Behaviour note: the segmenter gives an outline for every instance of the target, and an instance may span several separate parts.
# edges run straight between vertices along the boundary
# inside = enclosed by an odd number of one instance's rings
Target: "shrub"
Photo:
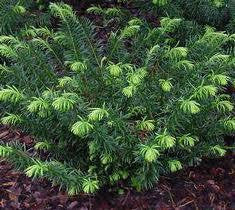
[[[35,9],[41,8],[42,10],[41,4],[40,6],[39,1],[29,0],[1,0],[0,3],[0,34],[7,34],[12,33],[10,34],[16,33],[22,28],[24,28],[24,26],[35,25],[48,24],[50,18],[49,14],[46,13]]]
[[[176,32],[186,22],[181,19],[162,18],[160,28],[150,28],[146,22],[136,18],[129,21],[126,26],[110,33],[108,40],[101,40],[97,34],[97,29],[89,20],[77,17],[71,7],[62,3],[51,3],[50,8],[51,14],[61,22],[55,30],[44,27],[37,28],[33,27],[24,30],[24,37],[0,36],[0,55],[6,58],[6,63],[1,65],[2,85],[0,92],[0,100],[7,111],[3,111],[2,123],[21,128],[35,136],[37,141],[34,149],[47,151],[48,155],[46,160],[39,155],[30,153],[24,146],[13,144],[0,144],[0,156],[7,158],[31,177],[44,177],[66,188],[70,195],[81,192],[92,193],[106,185],[113,185],[122,180],[139,190],[152,187],[161,174],[178,171],[185,166],[197,164],[204,157],[223,156],[226,152],[223,139],[224,135],[235,131],[235,120],[233,116],[233,100],[225,92],[225,86],[234,80],[235,59],[228,53],[227,45],[235,42],[235,36],[226,34],[207,27],[202,35],[188,36],[186,40],[178,42]]]
[[[221,30],[228,30],[234,33],[235,28],[233,23],[235,19],[234,15],[235,13],[235,2],[232,0],[177,0],[171,1],[173,0],[151,0],[154,5],[153,12],[157,15],[160,13],[169,15],[172,17],[178,16],[186,18],[192,20],[196,21],[200,24],[208,25],[213,26]],[[151,7],[149,5],[144,8],[149,11]]]

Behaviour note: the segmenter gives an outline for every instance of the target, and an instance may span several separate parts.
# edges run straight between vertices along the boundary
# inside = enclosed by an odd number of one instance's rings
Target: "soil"
[[[190,167],[177,173],[175,173],[167,177],[162,177],[153,190],[140,193],[128,188],[122,188],[122,194],[118,194],[116,189],[109,190],[104,189],[95,195],[80,194],[79,196],[70,197],[64,192],[57,187],[53,186],[47,181],[43,179],[37,180],[33,180],[27,177],[22,173],[14,170],[10,163],[0,159],[0,209],[8,210],[19,209],[34,209],[38,210],[49,209],[72,209],[85,210],[89,209],[102,210],[106,209],[111,210],[133,209],[138,210],[146,209],[169,210],[173,209],[178,210],[203,209],[226,210],[235,209],[235,155],[229,154],[223,158],[212,160],[204,160],[200,166],[196,167]],[[0,126],[0,139],[6,142],[16,140],[26,144],[28,148],[32,148],[34,140],[31,137],[20,132],[11,129],[4,126]]]

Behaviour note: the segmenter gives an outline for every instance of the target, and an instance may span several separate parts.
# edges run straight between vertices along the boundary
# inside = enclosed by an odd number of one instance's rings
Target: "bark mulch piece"
[[[90,195],[80,194],[79,196],[69,197],[64,191],[60,191],[58,187],[53,187],[48,181],[41,179],[37,180],[33,180],[25,176],[23,173],[15,171],[9,163],[0,159],[0,209],[8,210],[21,209],[31,209],[35,210],[52,209],[58,210],[63,209],[72,209],[85,210],[90,209],[101,210],[108,209],[112,210],[133,209],[151,209],[168,210],[172,209],[179,210],[203,209],[210,210],[229,210],[235,209],[235,155],[230,154],[223,158],[212,160],[204,160],[200,166],[196,167],[190,167],[177,173],[175,173],[167,177],[162,177],[153,190],[140,193],[128,188],[123,189],[124,193],[119,195],[113,191],[104,190],[96,195]],[[32,138],[17,131],[14,131],[6,127],[0,126],[0,139],[6,141],[14,140],[18,139],[20,142],[25,143],[29,146],[34,144]]]

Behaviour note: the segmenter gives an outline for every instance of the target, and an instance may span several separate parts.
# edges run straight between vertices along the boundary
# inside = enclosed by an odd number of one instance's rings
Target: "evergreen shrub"
[[[199,23],[199,24],[208,25],[218,28],[220,30],[227,30],[234,33],[235,31],[234,23],[235,19],[235,0],[173,0],[152,0],[154,7],[149,6],[145,6],[145,10],[152,10],[155,15],[159,14],[157,13],[166,14],[174,17],[176,16],[183,17],[190,20],[193,20]]]
[[[29,177],[38,178],[44,177],[66,189],[72,195],[82,192],[93,193],[106,185],[115,185],[123,181],[125,185],[134,187],[138,190],[153,187],[160,175],[177,171],[189,165],[197,165],[203,157],[215,157],[225,155],[227,148],[222,137],[235,132],[234,101],[230,95],[226,94],[225,87],[234,81],[235,58],[233,52],[227,48],[235,43],[235,34],[229,35],[223,32],[218,32],[210,27],[205,27],[203,33],[192,34],[193,30],[187,28],[189,22],[179,18],[163,17],[159,27],[153,29],[143,20],[136,18],[129,20],[125,26],[109,33],[106,41],[98,35],[99,29],[86,18],[78,17],[69,5],[62,3],[50,3],[50,13],[58,22],[54,28],[46,27],[27,27],[20,36],[10,35],[0,35],[0,54],[5,62],[0,65],[1,82],[0,97],[2,114],[1,123],[29,132],[37,140],[34,149],[45,153],[33,152],[22,145],[14,143],[0,144],[0,156],[12,162],[18,168],[24,171]],[[183,39],[178,40],[181,31]]]

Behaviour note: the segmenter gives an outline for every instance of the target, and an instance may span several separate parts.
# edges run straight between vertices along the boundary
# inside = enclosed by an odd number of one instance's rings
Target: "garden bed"
[[[235,82],[234,74],[235,30],[235,4],[231,3],[225,5],[222,1],[207,2],[203,0],[201,6],[195,5],[193,1],[146,0],[142,1],[111,0],[105,1],[63,0],[70,5],[53,1],[27,1],[19,5],[16,0],[0,0],[0,173],[0,209],[131,209],[235,209],[235,169],[234,136],[235,126],[234,110]]]
[[[235,155],[229,154],[223,158],[212,160],[204,160],[202,165],[194,168],[190,167],[177,173],[171,175],[167,177],[162,177],[155,187],[150,191],[140,193],[127,188],[122,188],[123,194],[119,195],[114,187],[111,191],[102,190],[95,195],[89,196],[85,194],[80,194],[79,196],[69,197],[65,192],[60,191],[58,187],[52,187],[48,181],[42,179],[38,180],[33,180],[29,178],[22,173],[15,171],[10,164],[3,160],[0,161],[0,208],[5,209],[79,209],[131,209],[217,209],[235,209],[235,204],[234,200],[235,192],[235,175],[234,166]],[[5,127],[1,127],[0,132],[0,138],[5,141],[18,140],[22,143],[25,143],[30,148],[33,144],[32,138],[19,132],[13,131]]]

